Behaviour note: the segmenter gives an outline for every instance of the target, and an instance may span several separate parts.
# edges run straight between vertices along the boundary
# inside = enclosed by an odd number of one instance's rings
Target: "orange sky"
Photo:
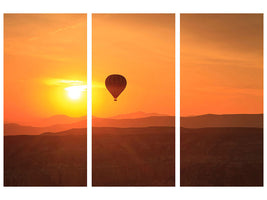
[[[86,89],[84,89],[87,79],[87,29],[86,14],[4,14],[4,115],[5,121],[12,122],[28,121],[40,117],[48,117],[54,115],[61,114],[68,115],[72,117],[84,116],[87,112],[86,107]],[[73,86],[83,87],[80,98],[75,100],[68,97],[68,92],[67,88]]]
[[[93,116],[106,117],[120,114],[140,111],[147,112],[153,112],[172,115],[175,114],[175,14],[93,14],[92,17],[92,76],[92,104]],[[118,102],[114,102],[111,95],[106,89],[104,83],[106,77],[111,74],[122,74],[127,80],[127,87],[118,98]]]
[[[181,14],[180,21],[180,92],[180,98],[181,102],[180,107],[181,116],[205,114],[210,113],[219,114],[234,113],[263,113],[263,15],[259,14],[198,14]]]

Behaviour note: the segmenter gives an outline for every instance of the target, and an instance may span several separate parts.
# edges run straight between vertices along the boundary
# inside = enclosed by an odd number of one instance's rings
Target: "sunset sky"
[[[107,117],[115,115],[140,111],[158,113],[171,115],[175,114],[175,14],[92,14],[92,72],[92,115],[99,117]],[[127,85],[125,89],[118,98],[118,102],[114,102],[111,95],[106,89],[104,84],[106,77],[111,74],[122,74],[127,80]]]
[[[180,21],[180,84],[180,97],[181,101],[180,108],[181,116],[195,115],[212,113],[215,114],[234,114],[263,113],[263,14],[181,14]]]
[[[4,119],[8,122],[12,122],[29,121],[38,118],[49,117],[55,115],[67,115],[73,117],[78,117],[86,115],[87,111],[86,106],[87,64],[87,29],[86,14],[4,14]]]

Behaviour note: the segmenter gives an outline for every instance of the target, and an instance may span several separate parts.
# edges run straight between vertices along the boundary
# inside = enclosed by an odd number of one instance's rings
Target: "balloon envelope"
[[[111,94],[114,98],[114,101],[117,101],[117,98],[125,88],[127,84],[126,78],[121,75],[117,74],[113,74],[111,75],[110,75],[106,78],[105,83],[107,89]]]

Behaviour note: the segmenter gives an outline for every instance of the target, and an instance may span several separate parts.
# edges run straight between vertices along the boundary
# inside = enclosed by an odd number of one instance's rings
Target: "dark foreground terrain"
[[[181,136],[180,140],[181,144],[180,149],[181,160],[180,161],[180,180],[181,186],[263,186],[263,128],[212,128],[190,129],[181,128]]]
[[[31,136],[4,136],[4,185],[7,186],[86,186],[87,182],[87,148],[86,129],[72,129],[72,130],[56,133],[46,133],[41,135]]]
[[[94,127],[92,135],[92,172],[93,186],[175,186],[175,127],[158,127],[136,128],[98,128]]]

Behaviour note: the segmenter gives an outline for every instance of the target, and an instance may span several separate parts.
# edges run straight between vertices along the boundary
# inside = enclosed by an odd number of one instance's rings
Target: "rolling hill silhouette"
[[[156,126],[158,127],[163,126],[174,127],[175,125],[175,117],[173,116],[152,116],[150,117],[141,118],[129,119],[117,119],[103,118],[99,118],[93,117],[92,122],[92,126],[95,127],[119,127],[123,128],[132,127],[143,127]]]
[[[167,115],[155,113],[148,113],[139,111],[139,112],[130,113],[117,115],[115,116],[109,117],[107,118],[114,119],[130,119],[143,118],[155,116],[167,116]]]
[[[92,117],[92,158],[93,156],[92,165],[92,179],[94,186],[174,186],[175,182],[175,116],[162,116],[159,114],[138,112],[128,114],[115,116],[111,118],[102,118]]]
[[[87,133],[87,128],[72,128],[74,129],[65,130],[67,131],[53,132],[45,132],[39,135],[46,136],[69,136],[86,135]]]
[[[77,118],[66,116],[68,115],[53,115],[55,116],[50,116],[52,117],[42,119],[36,122],[35,122],[34,126],[44,127],[48,126],[57,125],[72,124],[77,123],[81,121],[85,121],[87,118],[87,116],[77,117]]]
[[[207,114],[198,116],[184,117],[180,117],[180,180],[181,186],[263,186],[263,114],[229,114],[221,115]]]
[[[70,117],[66,115],[56,115],[46,118],[38,118],[34,120],[30,121],[24,121],[21,119],[22,121],[10,121],[5,119],[5,124],[9,124],[13,123],[14,124],[18,124],[24,126],[42,127],[46,127],[56,125],[70,124],[77,123],[77,122],[87,120],[87,116],[77,117]]]
[[[263,114],[230,114],[222,115],[208,114],[206,115],[195,116],[185,117],[180,117],[180,126],[186,128],[195,128],[214,127],[252,127],[263,128]]]
[[[5,136],[12,135],[38,135],[45,132],[56,132],[63,131],[75,128],[86,128],[87,126],[87,120],[83,120],[70,124],[61,124],[45,127],[38,127],[28,126],[24,126],[17,124],[12,123],[4,124],[4,134]]]

